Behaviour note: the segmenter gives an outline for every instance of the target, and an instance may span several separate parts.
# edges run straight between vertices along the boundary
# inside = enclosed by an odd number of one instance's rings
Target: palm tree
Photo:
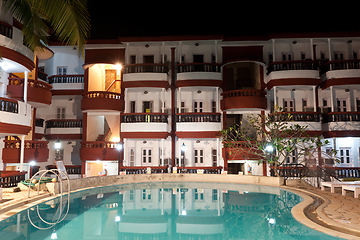
[[[24,37],[24,44],[32,50],[36,48],[43,48],[45,43],[47,44],[48,37],[52,34],[61,41],[68,45],[77,45],[79,53],[83,54],[84,44],[89,36],[90,28],[90,23],[89,14],[87,10],[87,0],[0,0],[1,6],[6,12],[10,12],[13,17],[21,23],[23,24],[22,29]]]

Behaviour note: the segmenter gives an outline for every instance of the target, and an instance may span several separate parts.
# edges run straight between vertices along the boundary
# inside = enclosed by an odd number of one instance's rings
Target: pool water
[[[153,183],[149,184],[133,184],[121,185],[98,188],[82,191],[46,202],[23,211],[5,220],[0,223],[0,240],[17,240],[24,239],[28,240],[57,239],[71,240],[90,239],[308,239],[339,239],[314,230],[299,223],[292,217],[291,208],[303,200],[300,196],[284,190],[276,188],[252,185],[193,183]]]

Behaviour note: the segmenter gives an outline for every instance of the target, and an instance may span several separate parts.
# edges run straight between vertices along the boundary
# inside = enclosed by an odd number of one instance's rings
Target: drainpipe
[[[172,167],[176,166],[175,165],[175,159],[176,137],[175,133],[176,129],[176,117],[175,113],[176,107],[175,102],[176,98],[175,94],[176,86],[175,80],[176,76],[175,67],[175,47],[172,47],[171,50],[171,134],[170,132],[171,138],[171,169],[170,169],[172,173]],[[181,57],[180,55],[180,59],[181,61]]]

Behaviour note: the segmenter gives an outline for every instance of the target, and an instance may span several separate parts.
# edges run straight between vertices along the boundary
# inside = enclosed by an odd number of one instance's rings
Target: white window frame
[[[58,66],[57,69],[57,75],[67,75],[67,66]]]
[[[152,162],[153,158],[153,149],[151,148],[142,148],[141,151],[141,164],[146,166],[147,165],[151,165],[153,161]],[[144,156],[144,150],[146,151]],[[144,158],[145,156],[145,160],[144,162]]]
[[[337,112],[346,112],[350,109],[348,109],[349,104],[348,103],[348,99],[346,98],[337,98],[336,104],[336,108]],[[345,107],[343,104],[345,101]],[[340,103],[340,107],[339,105],[338,103]],[[343,111],[344,110],[346,111]]]
[[[195,113],[199,113],[204,112],[204,101],[200,100],[194,100],[193,103],[193,112]]]
[[[297,111],[295,109],[295,103],[294,99],[283,99],[283,111],[286,112],[293,112]],[[290,106],[292,102],[292,107],[288,106],[289,104]]]
[[[196,166],[200,166],[204,165],[205,161],[204,163],[204,159],[205,157],[204,158],[205,153],[204,155],[205,152],[203,148],[194,148],[194,165]],[[202,153],[202,155],[199,154]]]
[[[216,167],[218,163],[218,157],[217,148],[212,148],[211,150],[211,154],[212,166]],[[215,155],[214,153],[215,150]]]
[[[64,107],[57,107],[56,114],[56,119],[66,119],[66,108]]]
[[[128,152],[129,152],[128,156],[129,154],[129,166],[135,166],[135,162],[136,156],[135,148],[131,147],[131,149],[130,147]]]
[[[351,164],[352,162],[351,151],[351,147],[341,147],[340,146],[339,151],[340,164]]]
[[[282,54],[282,61],[289,61],[293,61],[294,60],[293,53],[294,52],[284,52],[280,53]],[[284,56],[285,56],[285,60],[284,60]]]

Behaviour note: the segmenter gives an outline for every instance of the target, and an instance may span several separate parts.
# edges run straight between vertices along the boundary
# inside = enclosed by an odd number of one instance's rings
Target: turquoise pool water
[[[69,197],[58,198],[38,205],[23,211],[5,220],[0,223],[0,240],[17,240],[24,239],[28,240],[57,239],[71,240],[90,239],[308,239],[339,239],[311,229],[297,222],[291,215],[291,208],[303,200],[300,196],[278,188],[250,185],[191,183],[155,183],[151,184],[133,184],[113,186],[92,189],[71,194]]]

